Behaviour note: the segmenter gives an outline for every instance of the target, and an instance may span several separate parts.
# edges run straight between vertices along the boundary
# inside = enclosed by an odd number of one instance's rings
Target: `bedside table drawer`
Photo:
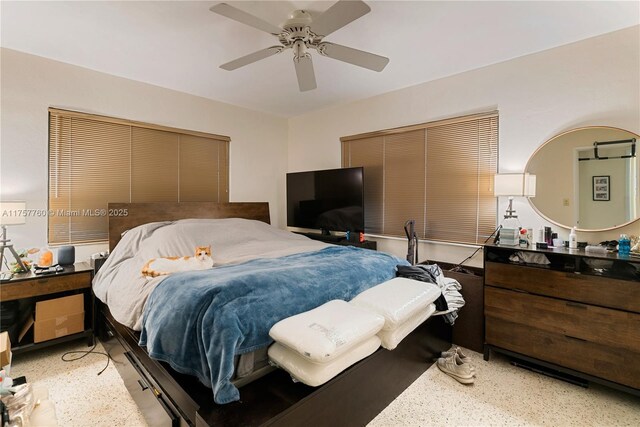
[[[80,273],[56,276],[51,276],[35,277],[29,280],[11,282],[2,284],[0,291],[0,300],[7,301],[38,296],[78,289],[90,288],[92,277],[90,272]]]
[[[579,274],[521,265],[485,262],[485,284],[487,285],[569,300],[630,311],[640,312],[640,283],[631,281],[583,274]]]

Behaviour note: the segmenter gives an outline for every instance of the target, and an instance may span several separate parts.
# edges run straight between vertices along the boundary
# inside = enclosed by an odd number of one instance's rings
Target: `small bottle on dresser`
[[[527,237],[528,229],[524,227],[520,229],[519,240],[519,247],[524,248],[528,247],[529,245],[529,241]]]
[[[577,249],[578,245],[577,244],[576,226],[572,227],[571,231],[569,235],[569,248],[572,249]]]
[[[618,255],[624,256],[628,256],[630,253],[630,238],[625,234],[621,234],[619,239],[618,242]]]

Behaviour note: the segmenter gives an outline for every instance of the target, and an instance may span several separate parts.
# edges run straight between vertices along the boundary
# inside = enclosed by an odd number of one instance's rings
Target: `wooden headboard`
[[[240,218],[258,220],[263,222],[270,223],[269,206],[268,202],[251,202],[225,203],[203,202],[190,202],[172,203],[158,202],[156,203],[109,203],[109,250],[112,251],[120,239],[123,232],[143,224],[160,221],[168,221],[192,218]]]

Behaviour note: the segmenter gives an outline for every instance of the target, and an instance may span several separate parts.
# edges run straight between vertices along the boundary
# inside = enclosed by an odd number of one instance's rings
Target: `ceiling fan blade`
[[[359,0],[339,0],[317,18],[312,21],[311,30],[316,34],[320,36],[326,36],[343,27],[353,21],[368,13],[371,9],[367,4]]]
[[[244,56],[224,64],[219,67],[223,69],[229,71],[236,69],[266,58],[281,52],[281,51],[285,49],[281,46],[273,46]]]
[[[322,55],[368,69],[379,72],[383,70],[389,61],[389,58],[341,45],[327,42],[323,42],[318,46],[318,50]]]
[[[241,23],[277,36],[284,31],[282,29],[255,16],[236,8],[225,3],[220,3],[211,7],[210,11],[214,12]]]
[[[294,58],[294,62],[300,91],[302,92],[312,90],[317,87],[313,65],[312,59],[310,55],[306,55],[298,58]]]

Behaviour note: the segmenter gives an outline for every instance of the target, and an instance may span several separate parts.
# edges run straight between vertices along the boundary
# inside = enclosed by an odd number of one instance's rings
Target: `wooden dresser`
[[[630,257],[623,258],[613,254],[591,255],[582,250],[571,250],[564,248],[540,250],[487,245],[484,250],[485,277],[484,298],[485,328],[485,360],[489,360],[490,351],[496,351],[590,381],[596,382],[640,395],[640,258]],[[550,261],[549,265],[514,263],[508,258],[520,250],[527,256],[543,255]]]

